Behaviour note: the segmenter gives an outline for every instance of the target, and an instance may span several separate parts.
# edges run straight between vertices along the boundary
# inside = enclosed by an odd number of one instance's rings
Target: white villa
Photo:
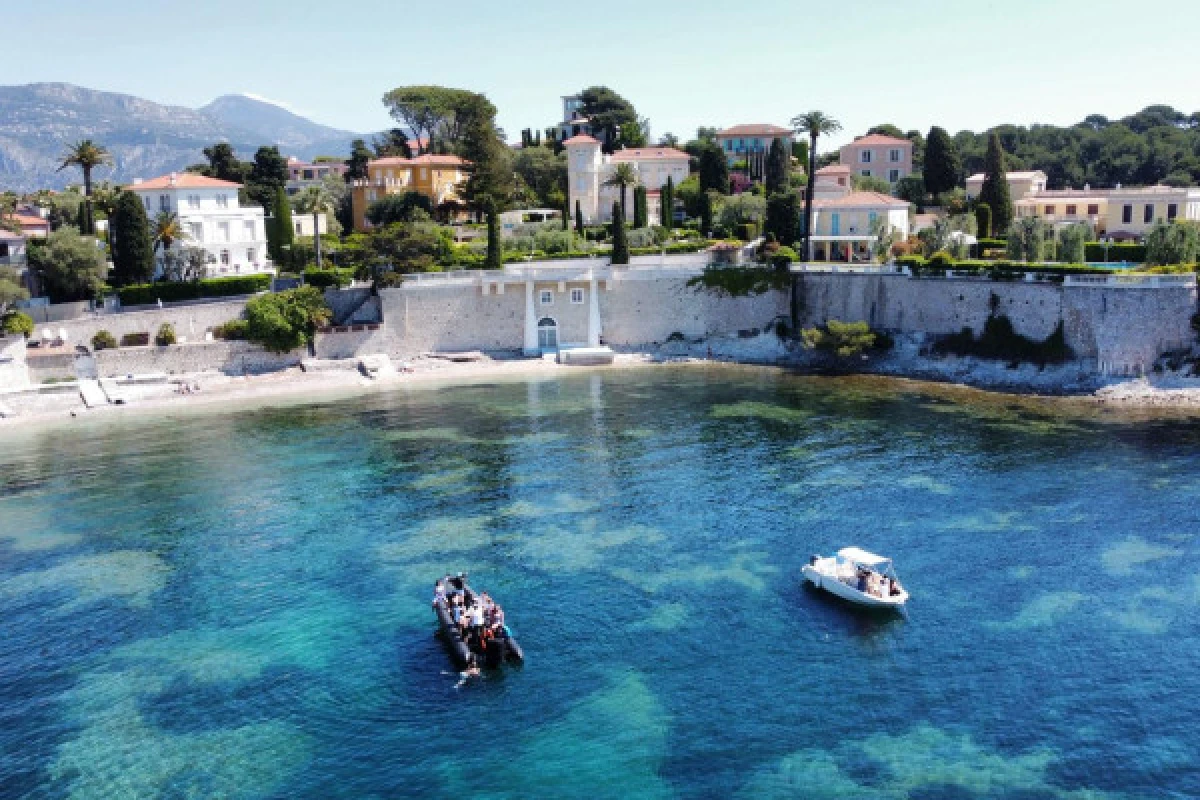
[[[145,181],[137,180],[125,188],[140,197],[152,223],[160,211],[176,213],[185,239],[173,243],[173,248],[198,247],[207,251],[209,264],[206,275],[212,277],[275,271],[268,258],[263,209],[257,206],[241,207],[238,198],[239,184],[190,173],[173,173]],[[161,252],[158,258],[158,270],[162,269]]]
[[[687,153],[668,147],[657,147],[626,149],[607,155],[602,154],[601,142],[590,136],[581,134],[564,141],[568,162],[568,179],[572,214],[578,202],[585,224],[599,223],[611,221],[613,204],[620,201],[620,189],[602,185],[612,174],[617,164],[631,163],[638,175],[640,185],[646,187],[648,219],[653,222],[659,219],[662,188],[670,177],[676,187],[689,176],[689,157]],[[626,217],[631,220],[633,213],[632,186],[627,192]]]
[[[877,240],[877,229],[896,232],[903,242],[910,233],[909,210],[910,204],[893,196],[873,191],[853,191],[850,184],[850,169],[844,165],[835,165],[817,171],[814,185],[811,248],[811,259],[818,261],[869,261],[872,257],[872,246]]]

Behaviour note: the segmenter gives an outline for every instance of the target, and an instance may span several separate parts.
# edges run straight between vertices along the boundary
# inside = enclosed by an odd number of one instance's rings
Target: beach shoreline
[[[498,380],[555,379],[582,372],[662,366],[777,369],[797,375],[839,378],[854,377],[892,381],[906,390],[958,396],[996,396],[1082,409],[1093,408],[1136,414],[1200,413],[1200,380],[1175,377],[1102,380],[1073,368],[1013,369],[966,360],[932,360],[901,353],[869,360],[857,371],[829,373],[813,357],[791,351],[766,335],[759,340],[729,340],[724,347],[717,342],[619,352],[612,365],[595,367],[568,366],[540,358],[494,359],[486,357],[461,363],[428,356],[406,362],[406,369],[367,377],[352,360],[331,369],[307,370],[300,367],[256,375],[230,376],[215,372],[171,376],[169,381],[131,392],[127,402],[89,409],[71,392],[48,400],[47,408],[0,416],[0,435],[87,420],[127,420],[133,416],[207,412],[248,411],[407,389],[434,388]],[[178,388],[185,385],[199,389],[184,392]]]

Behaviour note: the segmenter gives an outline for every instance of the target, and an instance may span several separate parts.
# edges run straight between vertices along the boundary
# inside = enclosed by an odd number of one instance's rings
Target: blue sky
[[[106,3],[60,0],[53,3],[22,3],[5,10],[6,42],[0,84],[63,81],[196,107],[221,94],[247,92],[275,100],[319,122],[358,131],[377,130],[389,124],[379,98],[389,87],[430,82],[482,91],[498,106],[500,123],[514,139],[523,127],[545,127],[559,118],[560,96],[594,84],[609,85],[632,101],[657,135],[669,130],[687,139],[699,124],[723,126],[747,122],[785,124],[797,113],[817,107],[841,121],[846,130],[831,145],[882,121],[926,132],[931,125],[979,130],[1005,122],[1071,124],[1094,112],[1117,118],[1155,102],[1200,111],[1200,83],[1195,74],[1200,4],[1192,0],[1131,2],[1060,0],[772,0],[674,3],[618,0],[582,3],[543,0],[438,2],[263,0],[118,0]]]

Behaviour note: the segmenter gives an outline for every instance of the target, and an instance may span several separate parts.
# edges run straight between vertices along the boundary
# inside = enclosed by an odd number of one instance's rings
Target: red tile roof
[[[814,199],[813,207],[820,208],[838,207],[845,208],[875,208],[879,207],[906,208],[910,203],[893,196],[873,191],[853,191],[841,197],[828,199]]]
[[[123,188],[135,191],[140,190],[185,189],[214,188],[239,188],[241,184],[208,177],[192,173],[184,172],[182,173],[174,173],[143,181],[134,183]]]
[[[768,124],[739,124],[718,132],[717,136],[727,137],[732,136],[743,136],[747,135],[754,136],[767,136],[790,135],[794,132],[790,129]]]
[[[599,140],[587,134],[579,134],[563,141],[562,145],[583,144],[600,144]]]
[[[907,139],[898,138],[881,134],[869,134],[856,138],[850,145],[911,145],[911,141]]]
[[[849,174],[852,170],[848,165],[834,164],[818,169],[815,174],[819,176],[822,175]]]
[[[652,160],[660,160],[689,159],[690,157],[687,153],[670,147],[659,147],[655,148],[633,148],[621,150],[612,154],[611,159],[614,162]]]
[[[14,219],[23,229],[28,228],[48,228],[49,224],[48,220],[36,215],[31,215],[18,213],[9,217],[10,219]]]

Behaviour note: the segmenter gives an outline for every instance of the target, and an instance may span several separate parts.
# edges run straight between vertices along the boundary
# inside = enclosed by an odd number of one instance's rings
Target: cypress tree
[[[797,226],[799,215],[799,200],[796,192],[788,192],[770,196],[767,201],[766,216],[764,232],[774,234],[776,240],[782,245],[789,246],[796,240]]]
[[[618,203],[613,203],[613,220],[612,243],[611,263],[615,265],[628,265],[630,258],[625,228],[625,222]]]
[[[562,220],[561,221],[561,227],[563,231],[568,231],[570,228],[570,210],[569,195],[564,194],[561,211]]]
[[[706,236],[711,235],[713,227],[713,210],[711,197],[707,191],[702,191],[699,198],[700,206],[701,232]]]
[[[662,189],[660,198],[661,202],[660,209],[661,225],[668,230],[673,229],[674,189],[673,178],[668,176],[666,183]]]
[[[927,193],[936,195],[950,190],[957,186],[962,167],[960,157],[952,140],[944,129],[935,126],[930,129],[925,148],[923,176]]]
[[[268,226],[268,249],[271,259],[278,264],[286,265],[290,263],[291,247],[294,242],[294,229],[292,220],[290,203],[284,187],[276,187],[272,224]]]
[[[990,207],[992,220],[992,232],[996,235],[1004,234],[1008,229],[1013,217],[1013,206],[1006,176],[1005,154],[997,134],[993,132],[989,137],[985,163],[985,177],[978,200]]]
[[[580,236],[584,236],[584,221],[579,200],[577,200],[575,206],[575,230]]]
[[[648,215],[647,192],[644,186],[638,185],[634,191],[634,228],[639,229],[647,227],[648,223]]]
[[[730,190],[730,178],[728,165],[725,154],[716,143],[706,143],[698,156],[699,166],[699,180],[701,189],[717,191],[722,194],[728,194]]]
[[[991,211],[990,207],[987,203],[979,202],[975,209],[975,213],[977,224],[977,230],[979,238],[991,238]]]
[[[489,197],[486,202],[487,228],[487,253],[485,263],[485,267],[489,269],[500,269],[502,264],[498,216],[494,201]]]
[[[77,214],[76,225],[79,229],[80,233],[86,235],[91,235],[95,232],[92,230],[90,216],[88,212],[88,201],[86,200],[80,203]]]
[[[109,234],[113,264],[113,283],[117,286],[148,282],[154,275],[155,266],[153,244],[150,233],[149,222],[142,203],[133,192],[123,191],[118,198],[109,223]]]
[[[772,142],[768,154],[765,172],[765,187],[768,196],[785,191],[787,187],[788,175],[790,168],[790,153],[781,138],[775,138]]]

